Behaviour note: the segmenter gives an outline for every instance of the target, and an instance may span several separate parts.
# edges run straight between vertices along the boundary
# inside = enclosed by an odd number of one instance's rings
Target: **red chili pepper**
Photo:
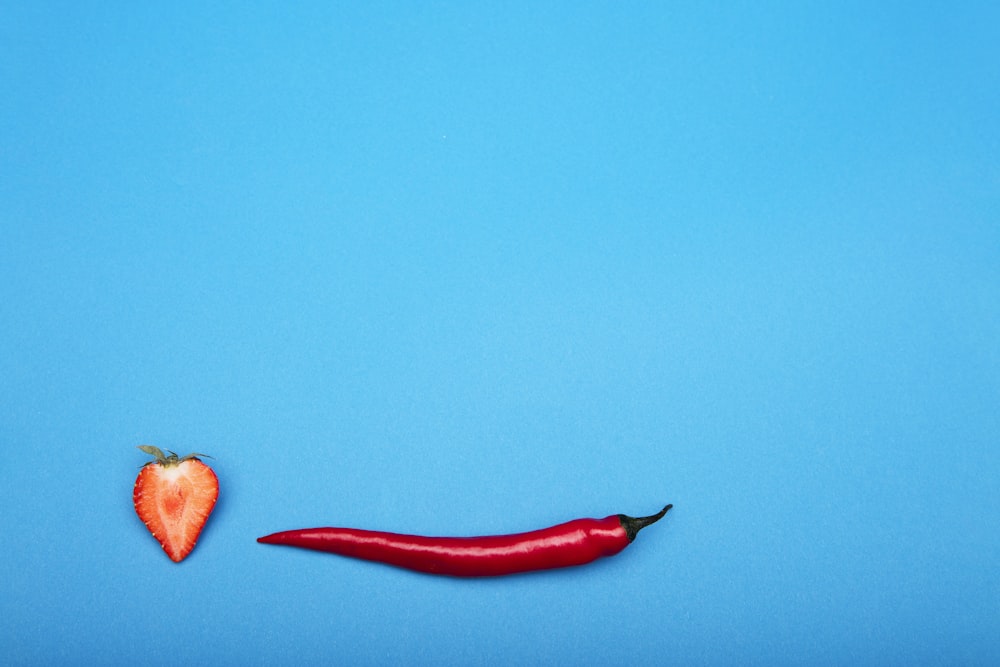
[[[463,577],[494,576],[579,565],[619,553],[633,541],[638,531],[662,518],[673,506],[668,505],[652,516],[637,518],[619,514],[600,519],[578,519],[540,530],[508,535],[472,537],[430,537],[355,529],[330,527],[284,531],[258,538],[260,543],[292,546],[378,562],[427,573]]]

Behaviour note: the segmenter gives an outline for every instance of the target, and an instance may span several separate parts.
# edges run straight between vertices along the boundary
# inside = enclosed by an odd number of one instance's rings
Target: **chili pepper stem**
[[[631,517],[620,513],[618,517],[630,543],[634,540],[639,530],[647,526],[656,522],[664,516],[674,505],[669,504],[656,514],[644,517]]]

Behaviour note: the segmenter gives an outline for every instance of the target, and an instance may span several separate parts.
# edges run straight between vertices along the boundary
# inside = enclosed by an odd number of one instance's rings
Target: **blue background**
[[[994,3],[406,3],[153,5],[38,2],[0,7],[0,504],[0,637],[4,664],[880,664],[998,664],[1000,646],[1000,13]],[[257,545],[255,537],[275,530],[328,524],[455,535],[529,530],[581,516],[651,513],[669,501],[676,509],[621,555],[578,569],[489,580],[440,579],[317,553]],[[195,552],[179,566],[169,561],[135,515],[130,498],[143,444],[214,455],[222,496]]]

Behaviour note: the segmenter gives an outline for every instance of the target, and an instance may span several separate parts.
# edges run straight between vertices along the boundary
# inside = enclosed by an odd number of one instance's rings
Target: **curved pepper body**
[[[602,519],[579,519],[538,531],[498,536],[467,537],[431,537],[345,528],[322,528],[287,531],[260,538],[259,542],[294,546],[379,562],[427,573],[467,577],[492,576],[585,564],[603,556],[614,555],[626,547],[629,541],[616,515]]]
[[[471,537],[432,537],[348,528],[328,527],[285,531],[258,538],[257,542],[298,547],[383,563],[425,573],[463,577],[488,577],[580,565],[619,553],[633,540],[637,530],[663,516],[669,506],[656,516],[636,519],[622,515],[614,515],[599,519],[578,519],[540,530],[506,535]]]

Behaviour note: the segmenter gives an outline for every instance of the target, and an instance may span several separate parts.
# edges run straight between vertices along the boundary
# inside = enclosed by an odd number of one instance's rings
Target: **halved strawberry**
[[[219,485],[215,473],[197,457],[206,455],[193,454],[181,457],[173,452],[166,456],[159,448],[142,444],[139,449],[156,458],[141,469],[134,486],[133,499],[137,514],[173,561],[180,562],[192,551],[218,497]]]

